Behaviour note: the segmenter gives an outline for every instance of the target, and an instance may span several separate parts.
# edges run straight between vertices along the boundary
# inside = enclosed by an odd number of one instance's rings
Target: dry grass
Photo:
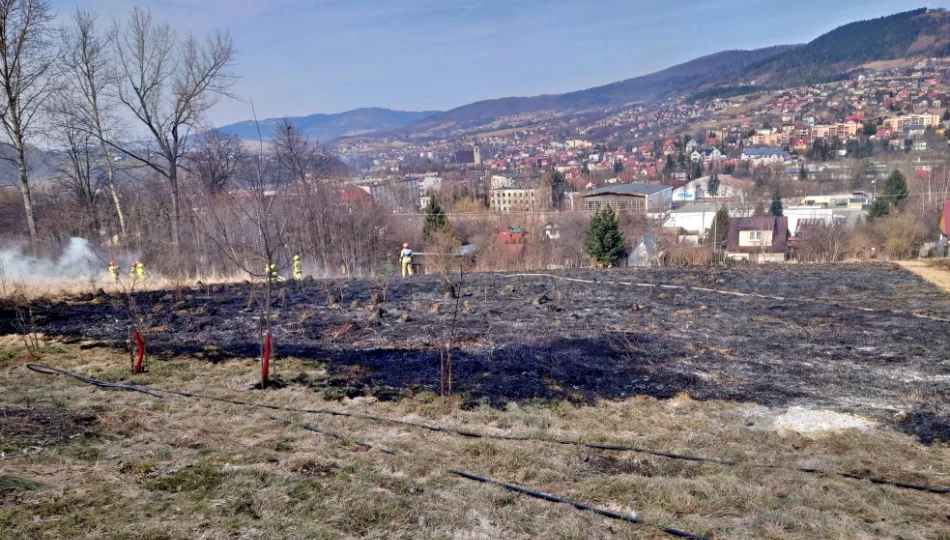
[[[950,270],[945,264],[941,265],[939,262],[930,260],[913,260],[909,261],[900,261],[896,263],[903,268],[917,275],[945,292],[950,293]]]
[[[197,287],[199,283],[208,284],[222,284],[239,283],[249,279],[247,275],[221,275],[205,276],[199,279],[172,279],[158,275],[151,275],[146,278],[133,284],[126,276],[122,276],[118,285],[105,277],[92,282],[79,280],[71,281],[41,282],[27,282],[20,280],[7,280],[0,289],[0,298],[24,299],[57,298],[94,293],[100,288],[107,292],[114,293],[118,292],[187,289]]]
[[[95,412],[99,424],[64,444],[47,446],[25,457],[15,441],[5,441],[8,457],[0,462],[0,476],[10,488],[0,498],[0,538],[666,538],[655,529],[609,520],[454,477],[445,471],[456,467],[625,512],[636,510],[642,518],[719,538],[950,538],[950,497],[895,489],[863,482],[749,468],[726,468],[626,453],[608,452],[545,444],[462,438],[353,419],[307,415],[295,419],[398,451],[395,457],[269,420],[267,411],[227,404],[96,390],[69,380],[41,376],[28,371],[15,341],[0,343],[0,407]],[[886,429],[821,436],[780,435],[748,419],[756,406],[724,402],[697,402],[684,395],[664,401],[640,397],[583,408],[563,403],[509,405],[504,409],[448,410],[435,396],[422,395],[392,403],[356,404],[326,402],[304,384],[263,392],[249,390],[259,370],[253,360],[211,364],[186,358],[151,363],[151,372],[132,378],[127,372],[127,356],[103,349],[83,350],[47,343],[44,362],[106,380],[122,380],[296,407],[333,407],[484,431],[631,444],[713,457],[867,472],[907,480],[950,484],[950,447],[918,445],[912,438]],[[288,359],[275,364],[286,381],[302,373],[312,380],[328,376],[319,364]]]

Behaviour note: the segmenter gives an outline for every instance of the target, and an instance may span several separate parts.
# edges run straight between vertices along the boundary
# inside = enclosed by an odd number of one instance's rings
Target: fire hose
[[[676,537],[698,540],[708,540],[708,538],[675,528],[646,522],[633,513],[625,514],[592,506],[587,504],[574,501],[550,494],[463,471],[448,468],[447,472],[465,479],[501,487],[520,494],[550,502],[567,504],[581,511],[588,511],[601,516],[640,525],[653,526],[666,533]],[[282,420],[274,416],[268,417],[276,421],[299,427],[306,430],[341,440],[347,441],[365,448],[374,448],[372,444],[349,438],[343,435],[305,424],[297,424],[288,420]],[[380,446],[377,450],[392,457],[398,454],[394,451]]]
[[[824,476],[836,476],[856,480],[868,481],[875,484],[938,494],[950,494],[950,487],[943,487],[899,481],[858,473],[720,459],[661,451],[642,447],[601,443],[594,443],[565,439],[555,439],[532,436],[506,435],[483,433],[410,421],[328,409],[295,408],[166,389],[146,389],[138,385],[128,384],[108,383],[44,365],[27,364],[27,368],[35,372],[47,375],[59,375],[101,388],[139,392],[163,399],[162,393],[195,399],[212,401],[279,411],[338,416],[392,424],[465,437],[522,442],[537,442],[612,451],[625,451],[672,459],[726,466],[739,466],[796,472]]]

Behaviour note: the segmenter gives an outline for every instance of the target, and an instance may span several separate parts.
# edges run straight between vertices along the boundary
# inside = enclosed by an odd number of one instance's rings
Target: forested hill
[[[699,58],[650,74],[597,87],[561,94],[544,95],[531,97],[508,97],[477,102],[435,115],[405,127],[403,131],[419,132],[439,129],[443,131],[485,123],[499,117],[544,111],[568,112],[596,108],[616,107],[627,103],[654,98],[667,92],[681,91],[714,81],[724,73],[736,73],[760,61],[788,51],[795,46],[775,46],[761,49],[724,51]]]
[[[379,108],[363,108],[335,114],[316,114],[308,116],[287,118],[301,133],[321,141],[331,140],[341,136],[362,134],[397,128],[436,114],[437,111],[425,111],[419,112],[401,111]],[[283,118],[269,118],[258,122],[246,121],[221,127],[219,131],[247,140],[254,140],[261,136],[266,140],[271,139],[275,129],[283,122]]]
[[[749,67],[743,75],[743,79],[755,79],[757,83],[772,86],[797,86],[836,78],[844,75],[847,71],[869,62],[905,58],[950,56],[950,12],[943,9],[918,9],[880,18],[851,23],[837,28],[817,38],[804,46],[798,47]]]

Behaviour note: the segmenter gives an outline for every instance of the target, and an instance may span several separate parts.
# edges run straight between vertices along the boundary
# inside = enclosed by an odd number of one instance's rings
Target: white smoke
[[[0,250],[0,279],[8,283],[43,284],[82,281],[88,282],[101,280],[106,270],[106,265],[90,247],[89,243],[85,238],[74,237],[56,259],[37,257],[25,253],[22,246],[13,247]]]

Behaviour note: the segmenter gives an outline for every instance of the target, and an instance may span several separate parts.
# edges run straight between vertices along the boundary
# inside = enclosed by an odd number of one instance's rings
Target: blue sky
[[[761,0],[543,0],[260,0],[155,0],[138,2],[182,33],[201,35],[213,29],[230,29],[239,53],[234,70],[240,77],[233,90],[245,100],[253,99],[259,118],[293,116],[373,106],[407,110],[446,109],[484,99],[575,90],[641,75],[720,50],[755,48],[778,44],[806,42],[841,24],[926,6],[940,7],[950,2],[914,2],[906,0],[859,0],[776,2]],[[123,0],[52,0],[62,16],[79,6],[96,10],[105,19],[126,16],[134,3]],[[218,125],[250,118],[250,107],[245,101],[227,100],[213,109],[210,120]]]

